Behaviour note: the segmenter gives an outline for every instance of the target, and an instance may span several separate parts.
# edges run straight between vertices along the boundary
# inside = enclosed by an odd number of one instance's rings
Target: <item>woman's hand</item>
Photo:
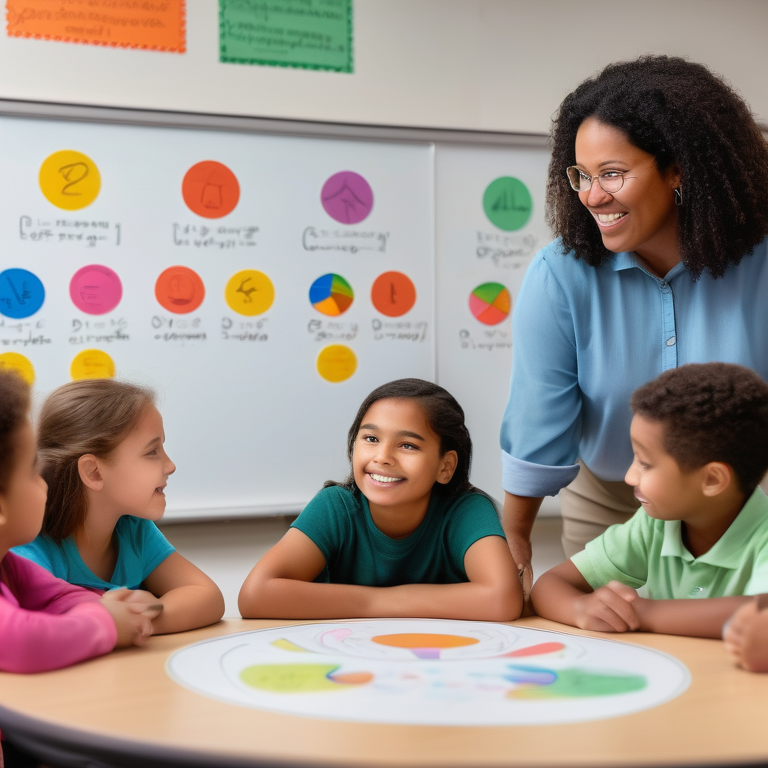
[[[526,604],[529,599],[533,581],[531,535],[531,531],[543,498],[523,497],[509,493],[505,493],[502,521],[509,548],[517,566]]]

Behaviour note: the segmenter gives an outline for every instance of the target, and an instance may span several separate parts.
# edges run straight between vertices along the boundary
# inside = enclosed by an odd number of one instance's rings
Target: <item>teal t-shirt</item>
[[[663,521],[649,517],[641,507],[628,522],[612,526],[596,539],[588,543],[585,550],[573,556],[572,561],[594,590],[614,579],[641,591],[641,595],[656,599],[704,598],[739,595],[750,595],[768,592],[768,499],[759,486],[718,542],[702,556],[695,558],[682,542],[682,521]]]
[[[92,573],[82,560],[72,537],[65,539],[59,545],[46,535],[40,534],[30,543],[13,548],[13,552],[38,564],[49,571],[55,576],[73,584],[105,591],[121,587],[138,589],[151,572],[175,550],[159,530],[154,522],[128,515],[120,517],[115,528],[118,544],[118,558],[113,574],[108,582]]]
[[[406,538],[392,539],[380,531],[373,522],[367,500],[362,494],[355,494],[337,485],[322,489],[303,510],[292,526],[303,532],[318,546],[326,559],[326,567],[314,581],[384,587],[416,583],[455,583],[468,581],[464,565],[464,555],[472,544],[486,536],[505,536],[493,503],[481,494],[469,492],[447,507],[438,494],[433,494],[425,517],[417,529]]]

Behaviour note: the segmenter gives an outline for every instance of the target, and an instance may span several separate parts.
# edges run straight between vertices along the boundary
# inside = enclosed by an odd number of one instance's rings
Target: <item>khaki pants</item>
[[[560,491],[560,499],[563,522],[562,543],[567,559],[585,548],[586,543],[596,538],[611,525],[626,522],[641,505],[634,495],[633,488],[622,481],[614,482],[603,481],[596,477],[580,460],[580,470],[574,481]]]

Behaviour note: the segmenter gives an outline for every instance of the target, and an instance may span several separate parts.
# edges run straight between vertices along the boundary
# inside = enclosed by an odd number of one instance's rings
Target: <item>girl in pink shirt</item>
[[[151,616],[157,615],[157,608],[148,603],[148,594],[119,590],[100,595],[56,578],[39,566],[10,552],[9,548],[31,541],[40,532],[48,489],[37,468],[35,435],[28,416],[30,400],[29,387],[15,372],[0,369],[0,671],[21,673],[45,671],[67,666],[108,652],[117,646],[141,645],[152,632]]]

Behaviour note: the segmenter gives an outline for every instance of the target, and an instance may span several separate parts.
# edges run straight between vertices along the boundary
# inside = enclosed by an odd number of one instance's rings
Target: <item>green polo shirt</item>
[[[629,521],[609,528],[599,537],[586,545],[586,549],[573,557],[572,561],[592,588],[596,589],[612,580],[617,580],[635,589],[643,587],[642,594],[653,599],[706,598],[737,595],[748,595],[768,592],[768,498],[758,486],[737,517],[718,542],[700,558],[695,558],[684,545],[681,536],[681,521],[663,521],[649,517],[641,507]]]

